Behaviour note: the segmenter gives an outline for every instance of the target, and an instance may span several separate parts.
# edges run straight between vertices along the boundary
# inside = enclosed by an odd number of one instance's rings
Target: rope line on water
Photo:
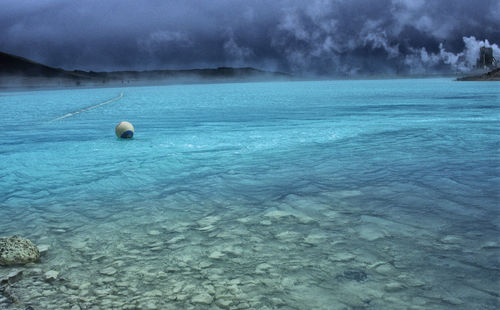
[[[88,111],[99,107],[110,103],[120,99],[123,97],[123,93],[120,94],[120,95],[114,98],[108,100],[104,102],[88,107],[81,109],[71,113],[68,113],[64,115],[51,120],[51,122],[57,121],[62,119],[76,115],[80,113]]]

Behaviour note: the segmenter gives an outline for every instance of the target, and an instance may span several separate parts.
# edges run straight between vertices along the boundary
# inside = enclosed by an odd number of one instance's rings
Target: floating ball
[[[132,124],[128,122],[124,121],[122,121],[116,126],[115,131],[117,137],[120,138],[128,139],[133,137],[134,133],[134,128]]]

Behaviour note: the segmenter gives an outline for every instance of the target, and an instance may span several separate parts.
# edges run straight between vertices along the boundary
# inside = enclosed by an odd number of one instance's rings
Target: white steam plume
[[[496,44],[492,44],[487,40],[478,40],[473,36],[469,37],[463,37],[463,39],[465,46],[464,50],[458,53],[447,52],[441,43],[439,47],[439,53],[430,53],[423,47],[419,49],[413,49],[411,54],[406,55],[404,62],[410,69],[410,73],[423,73],[428,72],[440,65],[447,65],[452,70],[458,72],[468,72],[475,68],[479,53],[481,47],[492,47],[495,59],[500,59],[500,47]]]

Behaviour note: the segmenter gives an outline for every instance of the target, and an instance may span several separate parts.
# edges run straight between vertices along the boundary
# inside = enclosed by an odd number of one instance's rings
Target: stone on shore
[[[22,238],[18,236],[14,236],[6,238],[0,238],[0,265],[4,265],[6,266],[10,265],[25,264],[37,261],[40,256],[39,250],[37,248],[30,240]]]

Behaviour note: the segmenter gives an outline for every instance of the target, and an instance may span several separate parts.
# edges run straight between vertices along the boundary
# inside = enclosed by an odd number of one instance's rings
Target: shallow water
[[[500,304],[500,267],[499,156],[500,86],[494,82],[455,82],[446,79],[339,81],[184,85],[153,87],[63,90],[2,93],[0,97],[0,236],[20,235],[49,248],[38,263],[22,267],[23,277],[0,291],[0,308],[16,309],[116,309],[497,309]],[[132,141],[117,140],[113,128],[122,119],[133,123],[137,133]],[[122,92],[123,98],[84,112],[54,121],[59,117],[115,98]],[[57,281],[46,281],[44,273],[51,270],[59,272]],[[13,270],[2,266],[0,273]]]

